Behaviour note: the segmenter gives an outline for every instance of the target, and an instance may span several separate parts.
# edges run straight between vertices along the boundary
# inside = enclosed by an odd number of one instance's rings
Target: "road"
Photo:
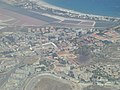
[[[15,73],[16,69],[18,69],[20,67],[25,65],[24,60],[25,59],[21,59],[19,58],[20,63],[14,66],[15,67],[10,70],[10,71],[5,74],[2,74],[6,77],[0,82],[0,89],[4,88],[3,87],[7,82],[11,75],[11,74]]]
[[[58,79],[62,79],[61,78],[53,74],[47,73],[40,73],[42,74],[35,75],[33,78],[28,81],[23,90],[33,90],[33,89],[37,82],[38,83],[39,82],[41,77],[44,76],[50,76],[54,77]]]

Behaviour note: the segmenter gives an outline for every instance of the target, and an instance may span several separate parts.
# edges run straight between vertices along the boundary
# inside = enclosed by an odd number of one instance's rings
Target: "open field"
[[[46,73],[42,74],[38,74],[40,75],[33,77],[28,83],[27,81],[27,86],[26,84],[24,90],[73,90],[73,88],[70,82],[67,82],[67,81],[60,78],[59,77],[52,74],[49,74]]]
[[[91,27],[95,25],[95,21],[83,20],[78,20],[80,21],[74,20],[65,20],[60,23],[66,24],[75,25],[76,25],[80,26],[79,25],[87,26],[91,26]]]
[[[35,90],[72,90],[72,89],[69,85],[57,80],[53,79],[49,77],[45,77],[47,78],[43,78],[39,81],[41,82],[38,82],[34,89]]]
[[[0,13],[0,20],[3,21],[13,20],[14,18],[11,17],[7,15],[4,15]]]
[[[67,26],[70,27],[76,27],[85,28],[89,28],[87,27],[91,28],[95,26],[96,22],[92,20],[88,20],[78,19],[67,18],[59,16],[47,14],[41,14],[47,16],[51,18],[54,18],[60,20],[57,22],[53,22],[52,25],[59,25],[67,27]]]
[[[22,26],[31,25],[37,25],[41,26],[42,25],[47,24],[47,22],[40,20],[38,20],[34,18],[20,14],[19,14],[15,12],[4,9],[0,9],[0,16],[3,16],[1,17],[0,18],[0,20],[4,23],[8,25],[12,25],[19,26],[24,25]],[[12,19],[11,20],[11,18],[12,18]]]

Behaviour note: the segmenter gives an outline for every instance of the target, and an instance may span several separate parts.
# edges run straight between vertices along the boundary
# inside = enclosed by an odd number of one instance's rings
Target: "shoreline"
[[[43,6],[48,8],[52,8],[52,9],[64,11],[77,14],[82,15],[86,15],[92,17],[106,18],[111,18],[120,19],[120,17],[115,17],[109,16],[97,15],[91,14],[83,13],[76,11],[68,9],[61,7],[56,6],[48,3],[43,0],[31,0],[29,1],[36,2],[38,5]]]

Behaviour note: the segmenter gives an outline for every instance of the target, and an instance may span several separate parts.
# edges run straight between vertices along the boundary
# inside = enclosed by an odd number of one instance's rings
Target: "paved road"
[[[10,71],[5,74],[2,74],[6,77],[3,79],[2,80],[0,83],[0,89],[3,88],[3,87],[8,80],[12,73],[15,73],[16,69],[17,69],[22,66],[25,65],[24,60],[24,59],[19,58],[20,63],[14,66],[14,68],[10,70]]]

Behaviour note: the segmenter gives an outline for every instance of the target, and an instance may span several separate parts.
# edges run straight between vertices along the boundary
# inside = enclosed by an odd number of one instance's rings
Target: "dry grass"
[[[46,78],[42,78],[36,85],[34,89],[35,90],[72,90],[71,86],[70,85],[59,80],[56,80],[48,77]]]

